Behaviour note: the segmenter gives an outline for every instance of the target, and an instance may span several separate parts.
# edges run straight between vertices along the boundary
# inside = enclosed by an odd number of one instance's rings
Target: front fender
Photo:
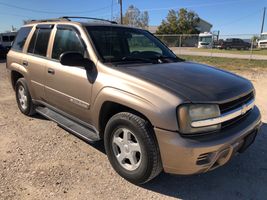
[[[98,94],[95,99],[92,103],[91,108],[93,119],[93,123],[99,130],[99,116],[101,109],[102,105],[107,101],[117,103],[130,108],[137,111],[147,117],[153,126],[156,127],[165,129],[170,130],[178,130],[177,116],[175,107],[172,107],[164,105],[159,106],[161,102],[156,101],[154,102],[149,101],[141,97],[128,92],[111,87],[104,87]]]

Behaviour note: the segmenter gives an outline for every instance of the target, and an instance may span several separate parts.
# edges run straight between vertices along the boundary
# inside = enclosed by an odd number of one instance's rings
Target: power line
[[[0,14],[1,15],[7,16],[5,15],[12,16],[20,17],[27,18],[31,18],[31,17],[23,15],[16,14],[12,13],[8,13],[2,12]]]
[[[104,10],[105,9],[110,8],[110,5],[103,7],[95,9],[90,10],[78,11],[67,11],[63,12],[51,11],[47,11],[35,9],[28,8],[17,6],[15,5],[2,2],[0,2],[0,6],[1,5],[8,7],[22,10],[27,11],[38,13],[55,14],[64,14],[83,13],[96,12],[100,10]]]
[[[241,17],[230,22],[224,24],[219,27],[225,27],[233,24],[246,19],[251,16],[253,16],[260,13],[258,12],[260,11],[258,8],[257,10],[247,15]]]
[[[141,11],[155,11],[168,10],[172,9],[187,8],[191,8],[204,7],[220,5],[230,4],[240,2],[241,0],[233,0],[229,1],[224,1],[212,3],[197,4],[193,5],[182,6],[176,7],[172,7],[158,8],[154,8],[138,9]],[[242,0],[243,1],[241,2],[248,1],[255,1],[253,0]]]

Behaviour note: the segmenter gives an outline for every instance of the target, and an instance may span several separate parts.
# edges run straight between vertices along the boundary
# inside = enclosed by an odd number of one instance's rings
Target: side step
[[[99,141],[100,139],[97,133],[93,130],[78,123],[77,123],[70,119],[50,109],[46,107],[42,107],[38,106],[40,107],[36,107],[36,112],[49,119],[56,122],[59,126],[61,126],[67,130],[71,132],[82,139],[87,140],[85,141],[92,142]]]

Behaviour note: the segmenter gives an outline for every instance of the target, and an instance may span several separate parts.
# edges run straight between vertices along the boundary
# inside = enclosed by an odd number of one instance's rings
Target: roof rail
[[[57,18],[45,19],[35,20],[31,20],[27,21],[27,24],[31,23],[46,22],[51,22],[66,21],[73,21],[70,19],[87,19],[97,21],[107,22],[113,24],[117,24],[117,22],[104,19],[90,17],[86,17],[70,16],[64,16]]]
[[[68,19],[66,20],[71,21],[71,19],[87,19],[96,21],[100,21],[107,22],[113,24],[117,24],[117,22],[104,19],[98,18],[89,17],[85,17],[71,16],[63,16],[59,18],[62,19]]]
[[[50,18],[52,19],[47,19],[33,20],[28,21],[28,23],[43,22],[50,22],[65,21],[71,21],[65,18]]]

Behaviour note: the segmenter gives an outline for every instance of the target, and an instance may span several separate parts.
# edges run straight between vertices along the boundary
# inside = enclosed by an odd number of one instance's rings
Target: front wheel
[[[123,112],[115,115],[111,118],[107,124],[105,131],[104,137],[105,149],[109,160],[116,172],[124,178],[131,182],[135,184],[141,184],[147,182],[155,177],[162,171],[162,167],[158,145],[152,128],[148,122],[142,118],[136,115],[127,112]]]

